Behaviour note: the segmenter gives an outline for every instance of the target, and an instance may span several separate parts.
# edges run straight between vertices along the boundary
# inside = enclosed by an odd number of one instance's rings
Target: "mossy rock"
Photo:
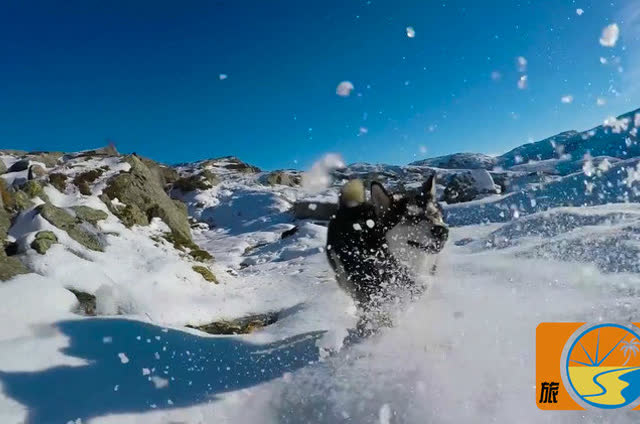
[[[31,247],[39,253],[44,255],[48,249],[54,244],[58,242],[58,240],[56,236],[53,232],[49,231],[41,231],[36,234],[34,241],[31,243]]]
[[[179,179],[179,175],[177,171],[172,168],[154,161],[150,159],[138,156],[138,157],[149,169],[159,183],[163,187],[174,182]]]
[[[29,199],[36,197],[40,198],[44,201],[48,203],[49,199],[45,192],[41,183],[35,180],[28,180],[19,190],[23,192],[28,196]]]
[[[275,323],[278,319],[278,314],[275,312],[268,312],[263,314],[250,315],[245,317],[229,320],[222,320],[202,325],[187,325],[188,328],[193,328],[210,334],[221,335],[227,335],[248,334]]]
[[[148,218],[158,217],[162,219],[172,231],[174,239],[181,244],[186,245],[192,242],[188,217],[186,210],[180,207],[165,193],[164,188],[147,166],[135,155],[126,156],[125,161],[131,165],[130,171],[121,173],[109,180],[104,192],[110,199],[118,198],[124,204],[137,206]]]
[[[196,272],[198,273],[207,281],[212,282],[217,284],[218,283],[217,279],[210,269],[204,266],[196,265],[191,268]]]
[[[41,165],[37,164],[34,164],[29,166],[28,178],[29,180],[37,178],[41,178],[45,176],[47,172]]]
[[[266,180],[267,184],[272,186],[279,185],[283,185],[291,187],[299,186],[302,182],[302,176],[298,173],[287,171],[273,171],[266,176]]]
[[[54,206],[49,203],[45,203],[45,204],[38,206],[37,209],[41,216],[56,227],[67,232],[71,238],[87,248],[96,251],[104,251],[102,244],[96,235],[76,223],[76,218],[63,209]]]
[[[97,303],[95,295],[71,288],[66,288],[75,295],[78,301],[78,305],[75,309],[75,312],[90,316],[96,316],[96,311]]]
[[[149,224],[149,220],[146,214],[141,211],[139,207],[134,204],[132,205],[127,205],[123,208],[118,211],[117,215],[121,220],[125,226],[130,227],[136,225],[145,226]]]
[[[5,281],[10,279],[18,275],[23,274],[29,273],[29,271],[25,265],[20,262],[17,258],[4,256],[4,252],[0,252],[0,281]]]
[[[198,248],[192,248],[189,253],[190,256],[196,260],[200,261],[201,262],[205,262],[209,261],[213,259],[213,256],[208,252],[202,249]]]
[[[90,224],[96,225],[98,221],[108,219],[108,214],[104,211],[85,206],[73,206],[72,209],[76,214],[76,218],[82,221],[92,223]]]
[[[60,173],[53,173],[49,175],[49,181],[55,188],[61,192],[64,192],[66,189],[66,182],[68,178],[67,175]]]
[[[23,191],[20,190],[14,193],[14,207],[19,211],[24,211],[34,206],[34,204],[29,196]]]
[[[190,192],[196,190],[207,190],[217,185],[222,181],[215,174],[208,170],[203,170],[202,172],[187,177],[183,177],[174,182],[173,188],[177,188],[183,192]]]
[[[7,211],[15,210],[15,196],[14,192],[9,189],[4,179],[0,178],[0,200],[2,208]]]
[[[81,194],[86,195],[91,195],[91,188],[90,184],[96,181],[104,172],[104,170],[98,168],[87,171],[77,175],[73,180],[73,184],[77,186]]]
[[[0,162],[0,174],[3,174],[7,172],[7,168],[3,161],[1,159]]]
[[[59,159],[63,156],[63,152],[29,152],[24,156],[32,161],[44,163],[46,167],[52,168],[57,165]]]

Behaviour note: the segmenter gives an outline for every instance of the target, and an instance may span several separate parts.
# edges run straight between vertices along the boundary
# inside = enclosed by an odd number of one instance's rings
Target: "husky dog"
[[[326,251],[340,287],[353,297],[364,311],[389,299],[398,289],[416,293],[421,292],[422,284],[416,281],[421,276],[434,270],[436,254],[442,250],[448,237],[448,228],[443,220],[442,210],[436,199],[435,176],[430,176],[417,192],[390,195],[379,182],[372,182],[370,189],[370,201],[365,201],[365,190],[361,180],[352,180],[344,186],[340,194],[339,209],[329,222]]]

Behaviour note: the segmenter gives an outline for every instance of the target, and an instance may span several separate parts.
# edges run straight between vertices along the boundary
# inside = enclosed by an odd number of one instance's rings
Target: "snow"
[[[338,84],[338,85],[336,89],[336,94],[339,96],[343,97],[347,97],[352,93],[350,92],[354,89],[354,85],[349,81],[343,81]]]
[[[415,31],[413,27],[409,26],[407,27],[406,28],[406,34],[408,38],[414,38],[415,36]]]
[[[576,10],[576,14],[579,16],[581,16],[584,12],[585,11],[581,8],[577,8]]]
[[[353,422],[406,423],[499,422],[601,422],[608,417],[598,412],[540,412],[534,404],[535,328],[541,321],[634,321],[640,304],[640,211],[634,201],[639,201],[640,159],[609,156],[594,148],[603,145],[612,154],[628,127],[617,134],[610,126],[594,129],[594,136],[584,139],[582,133],[570,132],[517,148],[498,157],[472,154],[436,158],[408,166],[353,164],[346,168],[338,156],[325,156],[305,174],[303,187],[268,186],[261,183],[261,175],[234,173],[223,168],[224,161],[181,165],[180,170],[207,166],[223,177],[215,188],[183,195],[191,216],[202,222],[192,228],[193,241],[216,257],[210,266],[221,283],[212,285],[191,269],[195,263],[160,237],[169,229],[159,218],[146,227],[125,228],[97,198],[98,189],[89,196],[80,195],[71,187],[64,193],[46,189],[53,204],[67,209],[80,204],[105,210],[109,217],[97,225],[105,236],[105,252],[90,252],[28,209],[18,216],[10,232],[20,242],[29,266],[36,271],[0,284],[0,409],[0,422],[69,422],[111,423],[226,422],[242,423]],[[469,171],[481,189],[495,189],[490,171],[497,165],[516,180],[531,172],[545,174],[550,180],[523,184],[522,189],[444,208],[447,222],[451,225],[450,240],[438,260],[438,270],[422,298],[393,311],[394,326],[358,343],[344,343],[358,319],[353,301],[338,288],[325,256],[326,223],[293,219],[290,208],[301,199],[316,204],[337,201],[337,184],[348,178],[375,174],[416,187],[435,170],[441,178]],[[269,312],[276,312],[279,320],[258,331],[241,336],[213,336],[185,327]],[[68,287],[95,294],[98,317],[91,318],[73,313],[78,303]],[[53,230],[61,241],[42,256],[27,248],[37,230]],[[123,170],[117,162],[109,162],[112,172]],[[298,230],[284,239],[282,234],[296,226]],[[620,422],[630,422],[634,418],[621,415]],[[371,219],[360,226],[375,227]],[[101,160],[87,166],[105,166]]]
[[[616,45],[619,35],[619,29],[618,24],[614,23],[607,26],[602,30],[602,34],[599,41],[602,46],[609,47],[613,47]]]
[[[567,104],[574,102],[573,101],[573,96],[571,95],[566,95],[561,97],[561,102]]]
[[[528,79],[527,75],[523,75],[519,77],[517,84],[518,88],[522,90],[526,89],[528,85]]]

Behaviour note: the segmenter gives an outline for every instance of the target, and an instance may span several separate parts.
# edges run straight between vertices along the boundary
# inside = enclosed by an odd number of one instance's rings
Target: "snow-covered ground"
[[[296,199],[336,200],[336,190],[321,188],[314,194],[304,188],[261,184],[264,175],[227,171],[224,161],[177,167],[190,174],[203,167],[222,177],[220,184],[188,193],[173,193],[188,205],[194,242],[216,257],[209,265],[220,284],[209,283],[191,267],[196,263],[161,237],[170,229],[157,217],[147,226],[126,227],[98,198],[112,174],[129,170],[121,161],[110,158],[84,164],[92,168],[109,165],[109,171],[91,187],[91,195],[81,195],[71,186],[61,192],[48,185],[44,189],[51,204],[64,209],[82,205],[103,211],[108,217],[96,223],[105,252],[88,250],[36,213],[37,204],[18,214],[8,234],[19,246],[21,259],[35,272],[17,276],[0,285],[0,423],[33,423],[320,423],[601,422],[612,417],[598,412],[557,413],[538,410],[535,404],[535,328],[542,321],[640,321],[640,208],[634,203],[607,203],[634,199],[636,182],[628,179],[636,168],[633,160],[589,176],[589,168],[528,192],[509,193],[447,208],[448,215],[462,222],[501,221],[454,227],[428,291],[418,301],[394,311],[394,326],[356,343],[343,342],[358,320],[352,300],[338,289],[325,256],[326,223],[314,220],[295,220],[290,211]],[[185,327],[268,312],[277,312],[278,321],[247,335],[215,336]],[[76,298],[67,288],[95,294],[98,318],[78,315]],[[43,256],[28,248],[38,231],[52,230],[59,239]],[[500,210],[512,213],[495,219],[474,220]],[[393,170],[420,178],[413,166]],[[350,172],[371,173],[371,167],[356,165]],[[634,416],[617,414],[616,422],[631,422]],[[10,184],[27,175],[9,175],[4,179]],[[75,166],[63,168],[73,177]],[[588,191],[585,181],[594,182]]]

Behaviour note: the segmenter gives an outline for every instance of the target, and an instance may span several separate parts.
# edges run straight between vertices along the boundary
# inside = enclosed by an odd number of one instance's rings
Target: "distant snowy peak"
[[[496,165],[497,159],[494,157],[480,153],[457,153],[455,154],[426,159],[410,163],[409,165],[418,166],[424,166],[448,169],[493,169]]]

